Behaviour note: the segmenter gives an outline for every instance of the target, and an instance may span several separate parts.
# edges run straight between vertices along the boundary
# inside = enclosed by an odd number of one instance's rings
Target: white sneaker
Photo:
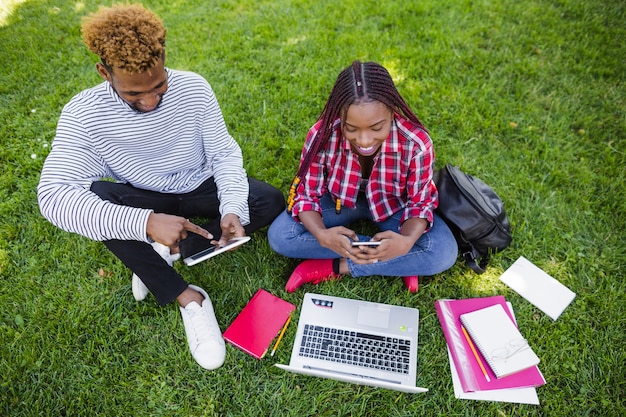
[[[138,276],[134,273],[132,276],[132,282],[131,286],[133,295],[136,301],[141,301],[146,298],[149,291],[148,289]]]
[[[156,252],[172,267],[173,263],[181,257],[180,253],[172,254],[170,252],[170,248],[164,245],[154,241],[151,245]]]
[[[225,357],[225,344],[208,294],[202,289],[193,285],[189,285],[190,288],[197,291],[203,295],[204,299],[201,306],[194,302],[189,303],[186,307],[179,307],[183,321],[190,350],[193,357],[200,366],[206,369],[211,370],[218,368],[224,363]]]
[[[132,280],[132,292],[134,297],[137,301],[141,301],[145,299],[149,291],[145,285],[137,275],[133,273]],[[157,242],[153,242],[152,245],[155,251],[171,266],[172,266],[174,262],[180,258],[180,253],[175,254],[171,254],[169,247],[166,246]]]

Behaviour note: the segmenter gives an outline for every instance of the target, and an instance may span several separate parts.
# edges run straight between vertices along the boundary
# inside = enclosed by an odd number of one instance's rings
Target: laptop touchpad
[[[375,326],[381,328],[388,328],[390,312],[389,308],[379,307],[359,306],[358,312],[357,321],[359,325]]]

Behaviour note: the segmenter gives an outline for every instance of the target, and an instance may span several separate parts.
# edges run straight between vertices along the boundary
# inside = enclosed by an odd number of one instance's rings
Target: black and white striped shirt
[[[64,230],[77,233],[95,240],[115,239],[149,241],[146,231],[147,220],[151,210],[123,206],[104,201],[90,191],[91,182],[104,178],[128,183],[138,188],[165,193],[186,193],[194,190],[212,176],[217,184],[221,214],[234,213],[240,218],[242,225],[249,224],[248,197],[248,183],[240,147],[228,132],[217,100],[210,86],[204,78],[194,73],[167,69],[168,88],[158,108],[146,113],[137,112],[121,99],[106,81],[77,95],[65,106],[60,117],[51,151],[44,164],[38,188],[38,199],[41,212],[50,222]]]

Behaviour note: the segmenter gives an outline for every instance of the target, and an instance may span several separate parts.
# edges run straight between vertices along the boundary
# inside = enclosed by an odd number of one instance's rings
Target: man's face
[[[163,96],[167,90],[168,86],[167,81],[167,73],[164,67],[163,60],[160,60],[156,66],[150,70],[139,74],[128,74],[118,69],[110,72],[101,64],[97,64],[98,71],[103,78],[110,83],[112,87],[123,100],[135,110],[143,113],[155,110],[161,102]]]

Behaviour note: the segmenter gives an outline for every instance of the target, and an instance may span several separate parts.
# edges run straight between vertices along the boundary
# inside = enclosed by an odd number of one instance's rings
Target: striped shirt
[[[89,190],[92,182],[105,178],[126,183],[138,188],[164,193],[186,193],[194,190],[209,178],[213,177],[217,186],[221,214],[235,213],[244,225],[249,224],[248,195],[248,181],[243,165],[241,149],[228,132],[219,105],[212,89],[205,79],[194,73],[167,69],[168,87],[159,106],[153,111],[141,113],[133,109],[117,95],[108,82],[104,82],[77,95],[65,106],[59,119],[55,138],[43,168],[38,188],[38,200],[42,215],[55,225],[66,231],[74,232],[95,240],[107,240],[111,239],[149,241],[146,231],[147,220],[152,210],[124,206],[105,201]]]
[[[431,139],[425,131],[400,115],[395,113],[389,136],[374,159],[374,164],[365,189],[370,212],[375,223],[384,221],[402,209],[401,223],[410,218],[425,218],[432,225],[433,211],[437,206],[437,191],[432,179],[434,160],[434,152]],[[319,200],[326,192],[330,192],[334,199],[339,199],[342,206],[349,208],[355,208],[362,178],[358,155],[352,150],[349,142],[343,139],[339,118],[334,124],[333,132],[326,146],[313,161],[305,177],[297,189],[292,214],[296,218],[301,211],[314,211],[322,213]],[[311,146],[319,130],[320,120],[309,130],[303,150],[303,155]]]

